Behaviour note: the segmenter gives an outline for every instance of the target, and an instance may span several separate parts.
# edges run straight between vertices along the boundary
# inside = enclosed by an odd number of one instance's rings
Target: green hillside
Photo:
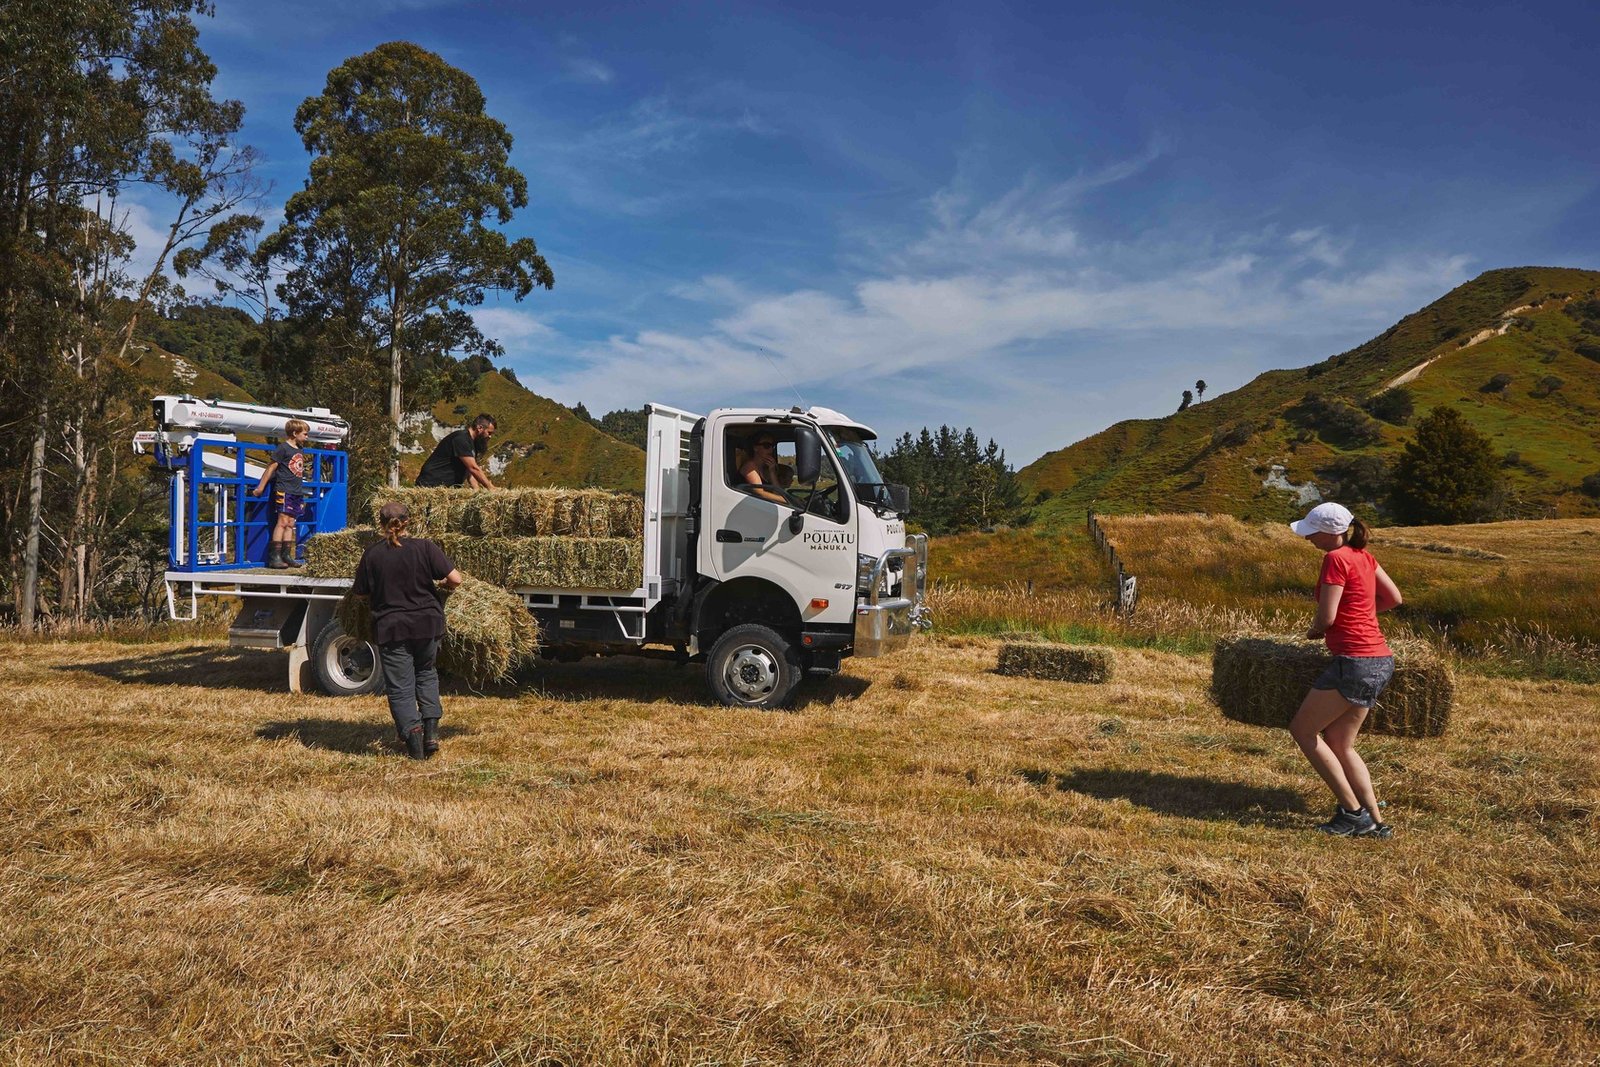
[[[219,374],[203,361],[186,359],[175,355],[147,338],[142,338],[131,344],[126,363],[136,378],[148,386],[151,395],[188,395],[237,401],[250,401],[255,399],[248,390]]]
[[[640,449],[610,437],[564,406],[536,394],[495,372],[480,376],[476,393],[434,406],[432,417],[441,427],[457,428],[481,411],[495,415],[498,424],[491,455],[508,461],[503,473],[495,477],[495,484],[506,486],[556,485],[573,487],[596,486],[620,489],[643,490],[644,455]],[[418,434],[416,445],[421,451],[402,455],[402,478],[413,479],[434,444],[434,435],[426,430]]]
[[[1349,503],[1373,500],[1373,471],[1394,457],[1411,437],[1410,427],[1372,419],[1360,406],[1396,379],[1432,359],[1405,387],[1413,393],[1417,417],[1437,405],[1454,406],[1508,458],[1504,471],[1514,507],[1527,514],[1588,515],[1600,509],[1578,489],[1582,479],[1600,468],[1600,271],[1532,267],[1490,271],[1449,293],[1357,348],[1305,368],[1267,372],[1243,387],[1161,419],[1126,421],[1037,460],[1018,473],[1029,490],[1052,493],[1039,518],[1051,526],[1080,521],[1086,506],[1109,512],[1204,511],[1262,520],[1286,518],[1303,509],[1294,492],[1262,484],[1269,479],[1316,487]]]

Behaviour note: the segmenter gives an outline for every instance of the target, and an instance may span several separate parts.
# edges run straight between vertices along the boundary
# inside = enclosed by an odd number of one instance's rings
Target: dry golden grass
[[[848,675],[810,690],[795,715],[709,708],[698,671],[618,660],[540,669],[521,690],[446,695],[444,754],[421,765],[394,755],[382,699],[332,700],[283,693],[281,658],[203,643],[130,646],[99,642],[5,644],[0,823],[0,1062],[19,1064],[316,1064],[1579,1063],[1600,1054],[1600,689],[1566,683],[1463,677],[1451,734],[1437,742],[1371,738],[1364,746],[1398,834],[1390,843],[1329,841],[1307,831],[1328,810],[1324,793],[1282,732],[1228,723],[1206,702],[1206,658],[1123,648],[1109,685],[1041,683],[995,675],[995,641],[961,637],[922,641],[900,658],[850,663]]]
[[[1435,640],[1498,669],[1600,682],[1600,583],[1594,579],[1600,550],[1600,518],[1456,526],[1377,528],[1370,548],[1403,591],[1408,603],[1383,621],[1386,632],[1410,633]],[[1311,591],[1320,565],[1320,553],[1280,524],[1247,524],[1229,516],[1183,515],[1105,517],[1101,520],[1130,572],[1139,576],[1139,612],[1152,616],[1144,625],[1177,636],[1185,618],[1212,611],[1253,619],[1263,628],[1303,629],[1309,620]],[[1214,636],[1219,631],[1204,626],[1188,632],[1197,637]]]

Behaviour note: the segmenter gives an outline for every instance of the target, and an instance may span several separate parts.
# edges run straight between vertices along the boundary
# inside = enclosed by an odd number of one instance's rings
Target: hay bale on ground
[[[1322,643],[1301,639],[1235,633],[1219,640],[1214,648],[1211,696],[1226,718],[1250,724],[1286,728],[1311,685],[1332,658]],[[1390,640],[1396,663],[1394,677],[1369,715],[1364,731],[1412,738],[1441,736],[1447,726],[1454,695],[1454,677],[1448,665],[1429,643],[1414,639]]]
[[[1110,649],[1097,646],[1073,646],[1041,642],[1012,642],[1002,644],[998,657],[997,672],[1004,675],[1084,683],[1102,683],[1110,679],[1112,671],[1113,657]]]
[[[482,580],[470,577],[444,600],[446,631],[439,655],[439,669],[477,687],[508,679],[518,666],[538,654],[540,627],[519,596]],[[372,640],[372,617],[369,600],[348,593],[336,604],[335,615],[347,635],[363,640]]]
[[[381,539],[376,529],[369,527],[353,527],[340,531],[313,535],[305,544],[305,564],[303,572],[305,576],[319,578],[352,578],[357,566],[367,547]]]

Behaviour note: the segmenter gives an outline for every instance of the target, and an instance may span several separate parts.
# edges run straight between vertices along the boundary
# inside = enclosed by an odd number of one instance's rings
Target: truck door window
[[[825,459],[816,485],[800,485],[795,482],[795,446],[792,433],[780,423],[733,424],[725,430],[723,448],[725,478],[730,487],[778,505],[804,511],[835,521],[844,513],[835,467]],[[759,475],[759,483],[749,477],[752,471]]]

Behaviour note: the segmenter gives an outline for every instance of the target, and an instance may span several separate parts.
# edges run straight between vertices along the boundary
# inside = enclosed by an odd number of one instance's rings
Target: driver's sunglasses
[[[756,442],[757,447],[776,448],[776,442],[771,440],[765,440]]]

